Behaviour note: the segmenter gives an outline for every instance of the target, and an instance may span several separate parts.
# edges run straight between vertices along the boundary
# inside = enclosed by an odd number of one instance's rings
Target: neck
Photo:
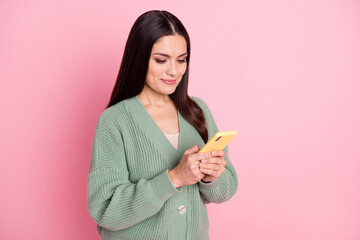
[[[166,104],[170,101],[171,101],[170,97],[168,95],[159,93],[154,91],[145,85],[144,88],[140,94],[138,95],[137,96],[141,103],[145,106],[152,106],[156,107],[165,105]]]

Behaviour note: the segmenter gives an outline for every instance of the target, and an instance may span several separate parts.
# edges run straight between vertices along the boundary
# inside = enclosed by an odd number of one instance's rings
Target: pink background
[[[0,239],[50,239],[57,240],[98,239],[95,222],[89,216],[86,204],[86,188],[91,146],[97,118],[108,101],[119,67],[126,38],[133,23],[140,14],[150,9],[166,9],[178,16],[188,29],[192,42],[192,52],[189,95],[201,97],[208,103],[221,130],[238,130],[239,136],[230,144],[230,157],[236,167],[239,178],[239,190],[233,199],[221,205],[209,204],[211,239],[282,240],[355,240],[360,238],[360,2],[355,0],[331,0],[213,1],[118,1],[63,1],[47,0],[17,1],[0,1],[0,107],[1,111],[0,138],[0,190]]]

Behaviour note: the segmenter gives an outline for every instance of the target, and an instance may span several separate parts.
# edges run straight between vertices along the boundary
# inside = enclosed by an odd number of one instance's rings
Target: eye
[[[178,60],[179,63],[185,63],[187,61],[184,59],[182,60]]]
[[[163,59],[156,59],[154,60],[158,63],[165,63],[167,61]]]

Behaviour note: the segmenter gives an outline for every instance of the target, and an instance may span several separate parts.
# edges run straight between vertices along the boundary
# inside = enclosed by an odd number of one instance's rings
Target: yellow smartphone
[[[200,149],[199,153],[222,150],[236,137],[237,133],[237,131],[223,131],[217,133]]]

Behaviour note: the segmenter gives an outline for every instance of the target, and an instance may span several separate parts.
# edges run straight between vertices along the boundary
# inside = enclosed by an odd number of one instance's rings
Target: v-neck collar
[[[135,96],[127,100],[127,109],[132,115],[135,122],[140,126],[143,131],[153,144],[156,147],[165,155],[170,159],[174,158],[174,156],[181,156],[188,146],[186,146],[192,139],[192,134],[188,127],[189,123],[184,119],[178,110],[177,110],[179,129],[178,147],[176,150],[170,142],[165,135],[151,117],[143,105],[140,101],[137,96]]]

